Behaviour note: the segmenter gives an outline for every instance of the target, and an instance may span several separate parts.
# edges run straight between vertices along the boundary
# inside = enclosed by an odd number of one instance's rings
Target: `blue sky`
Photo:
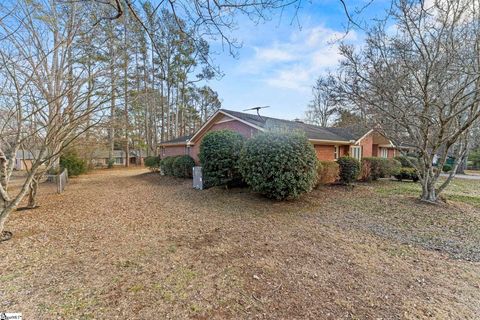
[[[256,25],[245,17],[239,17],[237,29],[233,32],[233,36],[244,44],[238,51],[238,57],[234,58],[217,43],[212,43],[212,49],[220,53],[214,59],[226,75],[220,80],[209,81],[209,85],[219,93],[223,108],[241,111],[246,108],[268,105],[272,107],[261,111],[264,115],[288,119],[303,118],[306,109],[311,97],[311,87],[318,76],[329,69],[333,70],[338,63],[338,39],[344,36],[344,41],[355,44],[360,44],[364,36],[362,30],[352,30],[345,36],[347,20],[339,0],[312,0],[312,2],[305,1],[298,14],[298,22],[292,24],[293,8],[289,9],[280,16],[280,12],[276,12],[269,21]],[[382,16],[389,3],[389,0],[376,0],[357,18],[367,22],[375,17]],[[353,13],[355,6],[361,7],[364,2],[360,1],[347,1]]]

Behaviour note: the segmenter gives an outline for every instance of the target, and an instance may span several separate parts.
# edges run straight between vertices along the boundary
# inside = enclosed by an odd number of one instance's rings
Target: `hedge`
[[[405,180],[412,180],[416,183],[419,179],[418,175],[415,169],[413,168],[407,168],[403,167],[405,168],[401,168],[399,172],[395,175],[394,176],[396,179],[400,181]]]
[[[364,157],[361,162],[361,168],[360,179],[364,181],[368,181],[377,180],[381,178],[389,177],[398,173],[401,168],[401,164],[398,160],[384,158],[374,157]]]
[[[205,187],[220,186],[235,186],[242,183],[242,178],[239,172],[239,160],[241,151],[245,140],[243,136],[236,132],[228,130],[221,130],[207,133],[201,141],[199,157],[202,166],[204,182]]]
[[[149,168],[151,172],[158,172],[160,169],[160,158],[157,156],[149,156],[145,158],[144,162],[145,166]]]
[[[340,157],[337,161],[337,162],[339,166],[339,173],[340,181],[345,184],[350,184],[357,179],[360,173],[360,162],[356,159],[352,157],[346,156],[342,157]]]
[[[187,155],[183,155],[185,156],[179,156],[175,158],[172,165],[173,169],[173,174],[175,177],[184,178],[191,178],[192,176],[193,167],[195,166],[195,162],[193,158]]]
[[[320,165],[320,169],[317,170],[318,174],[317,183],[317,185],[324,184],[328,184],[336,182],[339,178],[339,166],[337,162],[331,161],[319,161]]]
[[[275,132],[258,133],[251,139],[246,142],[241,154],[240,163],[240,170],[245,181],[253,191],[261,193],[267,197],[280,200],[297,198],[304,193],[312,190],[316,183],[317,179],[317,160],[315,151],[312,145],[304,135],[297,133]]]

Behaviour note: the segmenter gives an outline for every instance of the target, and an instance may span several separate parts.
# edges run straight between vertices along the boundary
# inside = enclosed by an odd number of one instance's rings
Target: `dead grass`
[[[279,319],[362,319],[475,318],[480,312],[480,263],[451,259],[447,251],[426,250],[420,242],[392,237],[390,233],[419,234],[430,219],[440,229],[449,227],[449,211],[460,222],[463,213],[476,226],[478,209],[461,204],[435,209],[417,203],[408,195],[397,197],[388,192],[378,192],[384,185],[362,185],[350,190],[337,187],[319,189],[299,201],[282,203],[270,201],[241,189],[196,191],[190,188],[191,182],[164,177],[135,170],[99,171],[73,180],[64,194],[57,195],[47,189],[41,191],[39,210],[16,212],[6,227],[15,233],[13,239],[0,245],[0,310],[22,311],[25,318],[88,319],[126,318],[133,319],[193,318],[198,319],[250,318]],[[419,217],[415,223],[409,223],[407,216]],[[476,227],[464,235],[469,238]]]
[[[480,175],[480,170],[465,170],[465,173],[469,175]]]

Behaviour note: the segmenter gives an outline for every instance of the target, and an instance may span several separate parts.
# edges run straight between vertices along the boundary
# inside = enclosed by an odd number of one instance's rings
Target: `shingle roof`
[[[221,109],[221,111],[265,129],[276,129],[296,130],[304,132],[309,139],[316,140],[343,141],[348,142],[352,140],[358,140],[370,130],[359,126],[347,128],[327,127],[323,127],[296,121],[287,120],[263,116],[259,117],[258,115],[239,112],[225,109]]]
[[[327,127],[323,127],[296,121],[287,120],[263,116],[259,116],[255,114],[246,113],[224,109],[219,110],[223,112],[239,119],[266,130],[278,130],[297,131],[304,132],[308,139],[315,140],[337,141],[348,142],[359,139],[369,131],[369,129],[359,126],[347,128]],[[162,145],[187,143],[188,141],[193,135],[186,135],[188,136],[183,136],[163,142]]]
[[[186,136],[182,136],[166,141],[161,143],[162,145],[165,144],[174,144],[185,143],[194,135],[184,135]]]

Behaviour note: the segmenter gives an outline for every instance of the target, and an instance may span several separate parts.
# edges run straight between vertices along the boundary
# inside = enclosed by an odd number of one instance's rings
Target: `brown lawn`
[[[463,203],[435,206],[418,203],[410,195],[389,191],[393,182],[357,186],[352,190],[339,187],[322,188],[295,202],[280,203],[267,200],[242,189],[197,191],[190,188],[191,181],[164,177],[141,170],[104,170],[72,180],[65,193],[57,196],[50,187],[44,187],[39,198],[40,209],[15,212],[7,225],[15,238],[0,244],[0,311],[22,312],[25,319],[222,319],[226,318],[295,319],[413,319],[424,318],[447,319],[475,319],[480,315],[480,221],[478,207]]]

